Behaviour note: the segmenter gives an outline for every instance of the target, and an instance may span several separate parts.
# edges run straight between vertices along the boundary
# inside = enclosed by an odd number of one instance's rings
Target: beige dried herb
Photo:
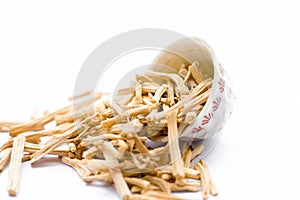
[[[209,194],[214,196],[218,193],[211,179],[207,164],[202,160],[192,167],[190,162],[204,151],[204,144],[193,148],[187,143],[182,150],[179,145],[180,136],[187,127],[194,123],[211,93],[212,79],[204,79],[199,64],[195,62],[189,66],[183,65],[178,73],[169,73],[147,70],[145,74],[137,74],[133,86],[119,90],[115,99],[117,108],[113,106],[107,101],[102,99],[101,93],[97,93],[93,99],[83,100],[73,106],[67,106],[54,112],[46,113],[41,118],[33,118],[27,122],[0,122],[0,131],[9,131],[11,138],[0,146],[0,152],[2,156],[0,162],[0,173],[10,159],[8,191],[12,195],[17,195],[21,163],[28,160],[33,164],[49,154],[56,155],[62,157],[61,161],[76,170],[82,180],[87,182],[96,181],[103,181],[113,184],[120,198],[125,199],[149,200],[166,199],[179,200],[171,193],[184,191],[196,192],[202,187],[203,199],[207,199]],[[73,96],[69,100],[80,100],[93,93],[90,91],[85,93]],[[165,142],[164,146],[152,147],[148,142]],[[45,129],[45,125],[53,121],[57,125],[51,129]],[[47,138],[49,138],[46,143],[40,143]],[[194,180],[197,182],[189,182],[189,178]],[[94,109],[87,109],[94,105]]]

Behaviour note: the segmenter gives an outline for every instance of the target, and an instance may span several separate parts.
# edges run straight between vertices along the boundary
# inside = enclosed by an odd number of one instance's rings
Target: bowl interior
[[[208,46],[205,42],[200,39],[196,38],[184,38],[174,43],[169,46],[164,50],[155,58],[153,62],[154,64],[163,65],[167,66],[179,71],[183,63],[187,66],[196,61],[199,63],[200,69],[205,78],[213,78],[214,73],[213,60],[213,55]],[[164,69],[160,67],[160,69],[155,69],[160,71]]]

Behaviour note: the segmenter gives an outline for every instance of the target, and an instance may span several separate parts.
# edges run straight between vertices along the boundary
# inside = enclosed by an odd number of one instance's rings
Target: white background
[[[207,160],[219,192],[219,196],[211,199],[300,199],[299,190],[300,116],[299,99],[300,87],[300,9],[298,1],[155,1],[108,1],[104,3],[97,1],[69,1],[57,0],[23,1],[0,1],[0,119],[22,120],[27,119],[35,112],[39,113],[46,109],[53,110],[67,103],[67,97],[72,94],[74,83],[78,72],[85,59],[97,46],[114,35],[137,28],[165,28],[187,35],[200,37],[206,40],[214,49],[218,58],[233,80],[236,97],[235,110],[230,120],[226,125],[219,143]],[[23,164],[22,181],[18,196],[14,198],[9,197],[6,191],[7,183],[7,169],[0,174],[0,199],[91,199],[118,199],[113,188],[105,184],[95,184],[87,186],[72,169],[60,164],[55,160],[39,163],[34,169],[27,163]],[[188,196],[193,199],[201,199],[201,193]],[[1,133],[0,145],[8,135]],[[150,62],[145,55],[145,63]]]

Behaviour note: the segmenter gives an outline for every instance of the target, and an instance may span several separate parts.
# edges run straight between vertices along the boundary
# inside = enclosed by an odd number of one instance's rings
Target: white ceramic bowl
[[[232,104],[234,96],[233,95],[229,78],[224,69],[217,59],[211,47],[203,40],[196,38],[186,38],[188,39],[183,39],[176,42],[167,47],[167,51],[163,51],[155,58],[154,63],[156,64],[168,66],[178,71],[183,63],[188,66],[196,60],[199,64],[201,71],[205,78],[213,78],[211,94],[204,107],[197,117],[197,119],[193,125],[187,127],[181,135],[181,140],[190,142],[194,145],[204,144],[205,148],[204,152],[200,155],[198,159],[206,156],[213,148],[218,140],[225,123],[232,111]]]

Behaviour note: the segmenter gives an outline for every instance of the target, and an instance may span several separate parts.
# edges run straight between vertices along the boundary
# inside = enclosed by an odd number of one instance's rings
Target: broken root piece
[[[6,149],[5,149],[1,158],[0,163],[0,172],[2,172],[2,171],[8,162],[10,158],[11,154],[12,148],[8,148]]]
[[[184,165],[183,161],[181,157],[181,154],[179,146],[179,141],[177,125],[177,115],[178,111],[176,110],[172,110],[167,117],[168,125],[168,141],[170,150],[171,161],[173,168],[173,174],[180,182],[185,176],[184,169]]]
[[[22,135],[18,135],[20,136],[15,137],[13,141],[13,145],[11,155],[9,169],[8,173],[9,177],[8,184],[8,193],[12,196],[16,196],[19,187],[21,174],[21,166],[23,154],[24,146],[26,138]]]

